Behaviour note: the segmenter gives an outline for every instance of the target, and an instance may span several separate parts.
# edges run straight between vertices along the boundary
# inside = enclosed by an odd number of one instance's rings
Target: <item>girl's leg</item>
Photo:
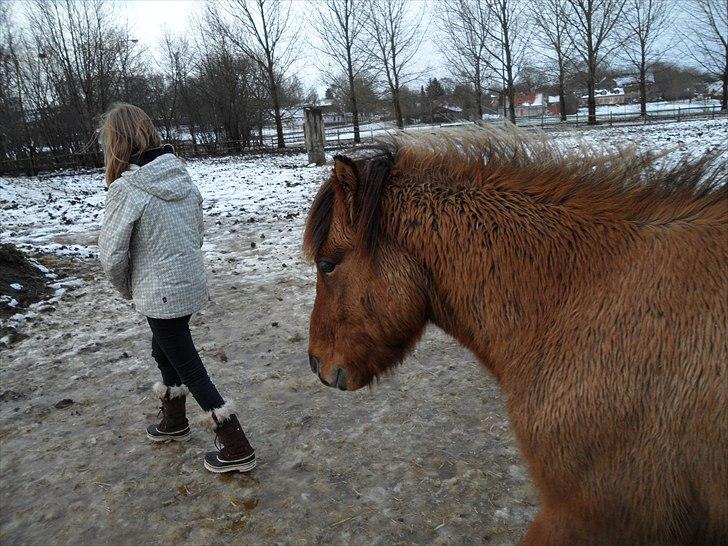
[[[185,409],[187,388],[182,385],[181,379],[174,368],[165,355],[153,332],[152,343],[152,355],[156,361],[162,376],[162,382],[154,384],[153,391],[160,398],[162,419],[158,424],[152,424],[147,427],[147,437],[156,442],[179,441],[188,441],[191,435]]]
[[[182,381],[172,364],[170,363],[161,347],[157,341],[156,337],[153,332],[152,343],[152,355],[156,362],[161,373],[164,386],[178,386],[182,385]]]
[[[218,451],[208,452],[205,457],[205,466],[208,470],[218,473],[235,471],[244,472],[252,470],[257,464],[254,450],[247,439],[231,404],[224,401],[210,379],[194,345],[188,325],[190,316],[165,320],[147,318],[156,340],[167,359],[175,369],[184,384],[207,415],[205,419],[222,444],[222,448]]]
[[[203,410],[208,411],[222,407],[225,402],[210,379],[194,345],[188,325],[190,316],[172,319],[161,319],[147,318],[153,333],[153,338],[168,362],[176,372],[178,377],[187,388]]]

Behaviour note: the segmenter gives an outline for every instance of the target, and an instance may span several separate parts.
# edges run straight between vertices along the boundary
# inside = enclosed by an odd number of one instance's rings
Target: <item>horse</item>
[[[324,384],[347,391],[370,385],[402,361],[430,322],[471,350],[504,391],[509,420],[540,500],[538,513],[522,539],[521,545],[728,544],[728,191],[726,161],[716,152],[678,162],[624,148],[607,152],[584,145],[567,154],[550,141],[507,126],[500,129],[446,130],[425,135],[397,134],[335,156],[331,174],[315,196],[306,221],[303,251],[316,266],[316,295],[310,321],[309,365]]]

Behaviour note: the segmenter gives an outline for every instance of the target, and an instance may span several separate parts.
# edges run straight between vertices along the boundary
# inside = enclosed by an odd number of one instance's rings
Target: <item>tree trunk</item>
[[[722,87],[721,110],[725,111],[728,110],[728,50],[727,52],[726,65],[723,72]]]
[[[350,98],[351,103],[352,115],[352,121],[354,133],[354,142],[357,143],[361,142],[360,136],[359,119],[357,102],[356,98],[354,78],[352,73],[350,69],[349,76]]]
[[[640,104],[640,114],[643,119],[647,117],[647,112],[646,105],[647,101],[646,90],[646,46],[644,40],[641,40],[640,47],[640,51],[639,80]]]
[[[277,147],[280,149],[285,148],[284,135],[283,136],[282,118],[278,95],[277,86],[274,86],[272,90],[272,94],[277,138]]]
[[[516,124],[515,107],[515,92],[513,78],[513,68],[510,62],[510,53],[508,48],[506,54],[508,64],[507,65],[507,86],[508,108],[508,116],[511,123]]]
[[[640,79],[639,83],[640,89],[640,114],[642,118],[646,118],[647,114],[646,103],[647,103],[646,90],[646,71],[643,64],[640,70]]]
[[[587,104],[588,108],[588,125],[596,125],[597,122],[596,115],[595,89],[594,76],[589,68],[588,82],[587,80],[588,94]]]
[[[403,118],[400,101],[399,89],[393,89],[392,91],[394,108],[395,110],[395,115],[397,126],[400,130],[404,128]]]
[[[482,121],[483,117],[482,96],[482,90],[480,68],[479,64],[476,65],[475,82],[475,93],[476,107],[479,121]]]
[[[557,51],[558,59],[558,90],[559,98],[560,120],[565,122],[567,119],[566,109],[565,88],[564,63],[561,54],[561,50]]]
[[[283,132],[281,111],[278,86],[275,80],[275,75],[272,64],[269,61],[268,70],[268,75],[270,87],[270,93],[273,105],[277,139],[277,147],[280,149],[285,148],[285,145]]]
[[[349,84],[349,88],[352,114],[352,121],[354,133],[354,143],[361,143],[360,135],[359,120],[356,96],[354,76],[353,73],[353,66],[351,58],[351,49],[347,47],[347,64]]]
[[[512,124],[516,123],[514,98],[515,100],[515,95],[513,73],[513,64],[507,24],[505,24],[506,18],[506,6],[503,2],[502,7],[503,42],[503,47],[505,55],[507,83],[508,109],[508,116]]]

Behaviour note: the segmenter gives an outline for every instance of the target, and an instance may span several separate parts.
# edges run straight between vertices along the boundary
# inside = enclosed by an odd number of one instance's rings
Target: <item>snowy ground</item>
[[[193,333],[212,376],[222,391],[240,404],[242,421],[257,449],[260,465],[251,475],[213,476],[203,470],[201,456],[213,443],[209,432],[196,428],[188,444],[159,446],[145,442],[143,426],[157,415],[150,387],[157,377],[150,352],[148,328],[100,275],[95,246],[105,196],[100,172],[0,180],[0,240],[16,244],[71,280],[54,303],[7,319],[26,337],[3,348],[0,369],[0,535],[6,544],[220,544],[224,543],[339,544],[514,544],[536,512],[537,501],[511,436],[497,384],[479,369],[473,357],[433,328],[395,375],[369,390],[346,393],[323,387],[311,373],[306,358],[307,323],[314,294],[314,274],[300,253],[302,227],[310,200],[330,167],[305,167],[304,156],[227,158],[191,161],[188,168],[205,197],[206,246],[212,303],[193,319]],[[674,149],[674,159],[715,148],[728,149],[728,118],[640,127],[598,129],[584,133],[587,140],[606,145],[633,143],[643,149]],[[565,147],[574,146],[573,133],[555,133]]]
[[[704,110],[709,112],[720,108],[720,101],[716,99],[703,99],[701,100],[663,101],[648,102],[646,106],[648,113],[670,112],[685,111],[697,111]],[[611,114],[635,114],[640,112],[640,103],[630,103],[632,104],[610,105],[601,105],[596,107],[596,115],[601,116]],[[579,109],[579,115],[584,116],[588,115],[588,108],[583,107]]]

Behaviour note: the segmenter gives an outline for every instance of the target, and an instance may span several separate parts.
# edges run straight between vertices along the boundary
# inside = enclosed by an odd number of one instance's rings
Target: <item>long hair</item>
[[[161,138],[148,115],[139,107],[125,103],[115,103],[102,117],[99,132],[101,144],[104,154],[105,163],[106,183],[110,186],[129,167],[130,159],[133,155],[141,154],[150,149],[161,147]]]

